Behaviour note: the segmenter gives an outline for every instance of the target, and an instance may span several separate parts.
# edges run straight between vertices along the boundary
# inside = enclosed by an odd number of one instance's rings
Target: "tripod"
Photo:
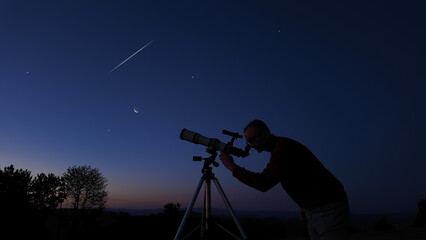
[[[207,152],[211,154],[211,156],[207,158],[195,157],[192,160],[197,161],[205,160],[204,165],[202,171],[203,174],[197,187],[191,202],[187,209],[185,214],[174,239],[179,240],[181,234],[188,219],[189,214],[192,210],[196,200],[198,196],[202,185],[205,181],[204,204],[203,206],[201,223],[196,226],[184,239],[190,237],[196,230],[200,228],[200,239],[208,239],[209,232],[213,223],[223,230],[236,239],[241,239],[228,230],[227,229],[211,219],[211,181],[213,180],[227,208],[238,228],[243,240],[248,239],[238,220],[223,190],[220,185],[218,180],[215,176],[210,165],[211,164],[217,167],[218,163],[214,161],[218,153],[213,149],[208,147]]]

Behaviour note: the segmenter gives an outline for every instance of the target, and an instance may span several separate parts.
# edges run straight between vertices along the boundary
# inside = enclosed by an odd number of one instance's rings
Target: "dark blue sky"
[[[426,5],[424,1],[248,1],[14,1],[0,2],[0,168],[12,164],[19,168],[28,169],[35,174],[41,172],[62,175],[70,165],[88,165],[98,168],[109,180],[109,207],[138,208],[162,207],[165,203],[179,201],[184,207],[188,204],[201,176],[201,163],[191,161],[193,155],[206,155],[205,148],[179,139],[180,131],[185,128],[228,142],[230,138],[221,134],[223,129],[240,132],[248,122],[256,118],[264,120],[275,134],[292,138],[305,144],[345,186],[353,211],[374,212],[415,212],[417,202],[426,198],[425,155],[426,51]],[[270,210],[298,210],[279,185],[266,193],[261,193],[238,182],[224,166],[213,169],[235,209]],[[235,160],[248,169],[261,172],[268,160],[270,154],[253,152],[248,158]],[[113,68],[150,41],[150,45],[111,73]],[[221,199],[215,195],[215,206],[222,207]],[[244,147],[244,141],[237,140],[235,146]]]

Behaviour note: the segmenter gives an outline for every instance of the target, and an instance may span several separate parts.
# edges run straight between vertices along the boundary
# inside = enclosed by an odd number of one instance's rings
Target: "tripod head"
[[[203,169],[211,168],[210,165],[213,164],[213,166],[218,167],[219,165],[215,160],[216,156],[217,158],[217,153],[215,149],[210,147],[209,146],[206,150],[207,153],[211,154],[209,157],[203,158],[200,156],[193,156],[193,161],[200,161],[204,160],[204,164]]]

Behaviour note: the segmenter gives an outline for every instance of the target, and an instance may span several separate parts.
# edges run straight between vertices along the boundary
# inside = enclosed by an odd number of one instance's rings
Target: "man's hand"
[[[228,154],[221,152],[219,156],[219,158],[224,166],[232,172],[233,172],[233,171],[235,167],[236,166],[232,157]]]

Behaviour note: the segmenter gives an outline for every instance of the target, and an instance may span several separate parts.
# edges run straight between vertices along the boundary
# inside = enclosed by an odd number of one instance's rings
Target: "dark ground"
[[[88,210],[81,212],[76,212],[70,209],[59,209],[49,213],[35,212],[28,213],[18,212],[14,215],[8,215],[8,222],[3,214],[2,223],[3,234],[7,234],[14,239],[22,239],[35,238],[57,240],[86,240],[101,239],[105,240],[112,239],[174,239],[184,214],[182,211],[170,214],[161,213],[142,216],[135,216],[125,212],[115,212],[100,210]],[[260,239],[264,240],[271,239],[308,239],[305,223],[301,222],[297,219],[281,220],[273,218],[256,218],[244,217],[239,220],[249,239]],[[368,228],[352,228],[352,240],[426,240],[426,227],[417,227],[407,226],[402,228],[393,226],[390,222],[383,218]],[[184,237],[200,223],[201,213],[191,213],[180,238]],[[232,218],[220,217],[212,217],[212,219],[236,235],[241,236]],[[216,226],[212,225],[209,239],[218,239],[225,240],[234,238]],[[200,232],[196,231],[189,239],[200,239]]]

